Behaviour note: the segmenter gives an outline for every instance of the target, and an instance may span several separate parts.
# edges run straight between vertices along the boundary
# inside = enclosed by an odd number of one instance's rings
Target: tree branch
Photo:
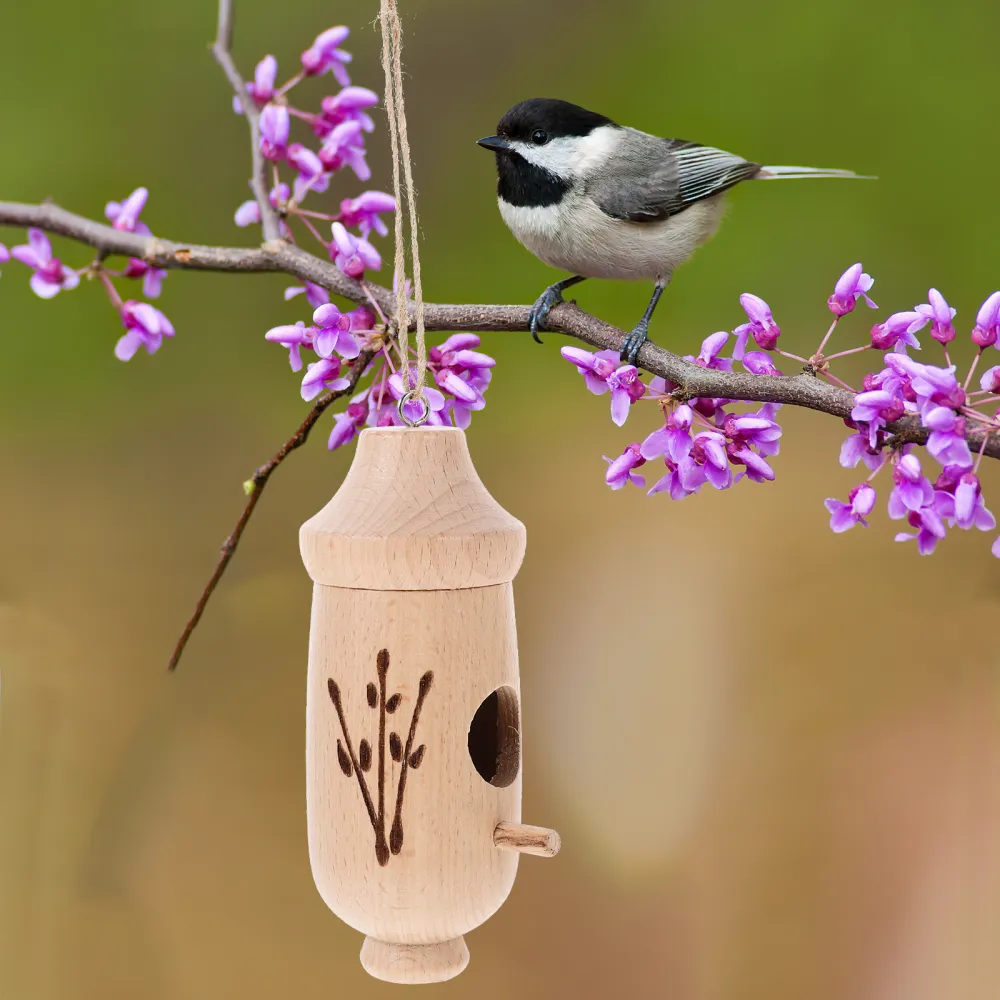
[[[238,272],[276,271],[313,283],[356,303],[367,303],[369,295],[388,313],[394,312],[392,291],[382,286],[366,282],[364,286],[340,272],[333,264],[283,240],[271,240],[259,248],[218,247],[179,243],[139,234],[121,232],[48,203],[39,205],[0,202],[0,225],[32,226],[85,243],[102,253],[136,257],[160,268]],[[808,408],[842,418],[848,417],[855,401],[852,393],[808,373],[781,377],[725,372],[699,367],[656,345],[648,342],[639,352],[638,363],[643,369],[678,384],[680,396],[724,398],[741,401],[772,402]],[[524,332],[529,328],[528,305],[466,305],[429,303],[425,305],[425,326],[428,331]],[[599,349],[620,350],[626,332],[578,308],[573,302],[556,306],[549,315],[548,329],[577,338]],[[977,453],[988,435],[984,455],[1000,459],[1000,436],[979,425],[969,427],[966,436],[971,449]],[[906,416],[887,428],[903,441],[924,444],[929,434],[916,417]]]
[[[260,211],[263,237],[265,241],[280,239],[280,221],[276,209],[271,205],[267,175],[267,162],[263,156],[260,147],[259,110],[251,97],[231,55],[231,48],[233,29],[233,15],[232,0],[219,0],[217,37],[212,47],[213,55],[225,73],[242,108],[249,125],[252,157],[252,169],[251,186]]]
[[[95,248],[101,259],[110,255],[132,256],[160,268],[225,272],[280,272],[315,284],[358,304],[373,300],[388,314],[394,312],[394,294],[383,286],[355,281],[324,260],[282,239],[270,239],[258,248],[220,247],[181,243],[118,230],[61,208],[50,202],[39,205],[0,202],[0,226],[35,227]],[[639,366],[676,384],[678,398],[723,398],[738,401],[772,402],[808,408],[842,418],[848,417],[854,405],[854,393],[831,385],[812,372],[780,377],[727,372],[700,367],[650,342],[638,352]],[[374,353],[366,350],[351,366],[349,388],[320,397],[295,433],[251,477],[252,490],[238,521],[222,547],[218,561],[170,658],[169,669],[174,670],[214,591],[226,569],[269,478],[290,453],[304,444],[317,420],[334,401],[352,392]],[[530,326],[528,305],[484,305],[424,304],[426,331],[526,332]],[[574,302],[556,306],[549,315],[548,330],[575,337],[599,349],[620,351],[626,332],[578,308]],[[971,425],[965,434],[972,450],[1000,459],[1000,438],[987,427]],[[899,442],[925,443],[929,434],[916,417],[907,415],[887,428]],[[228,0],[221,0],[217,54],[229,74],[228,40],[231,29]],[[256,139],[256,107],[248,114],[255,143],[255,168],[259,166]],[[253,105],[243,88],[240,100]],[[242,82],[233,68],[231,80]],[[262,206],[262,220],[269,218]]]
[[[196,604],[195,608],[174,649],[168,664],[168,670],[174,671],[190,638],[201,618],[208,602],[233,556],[249,520],[271,475],[288,456],[306,442],[312,429],[326,409],[335,401],[353,392],[363,372],[374,356],[375,352],[365,351],[353,362],[349,372],[349,386],[341,390],[325,394],[318,399],[298,428],[268,461],[257,469],[245,485],[249,493],[247,502],[235,526],[223,544],[218,561]]]

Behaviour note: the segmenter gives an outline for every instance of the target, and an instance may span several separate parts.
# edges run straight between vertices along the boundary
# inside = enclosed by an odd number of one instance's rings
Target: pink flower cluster
[[[677,501],[698,492],[706,483],[716,489],[727,489],[744,477],[760,482],[773,480],[775,474],[767,460],[778,453],[782,431],[777,419],[778,404],[766,404],[751,412],[736,412],[730,399],[698,398],[680,402],[674,394],[677,386],[658,376],[644,384],[634,366],[620,364],[614,351],[593,352],[566,346],[560,352],[583,375],[587,388],[596,395],[610,392],[612,421],[620,427],[625,423],[632,405],[642,400],[658,402],[665,423],[640,442],[631,442],[617,459],[607,458],[606,483],[613,489],[622,489],[628,482],[645,488],[645,475],[634,471],[649,461],[661,460],[665,471],[648,490],[648,494],[666,493]],[[750,321],[737,328],[734,355],[739,350],[744,368],[755,373],[778,374],[766,354],[745,350],[750,336],[758,346],[769,345],[773,350],[780,332],[765,301],[746,294],[740,299]],[[731,372],[734,359],[721,354],[731,334],[723,330],[706,338],[697,357],[685,358],[702,367]]]
[[[356,280],[381,267],[381,257],[369,237],[387,235],[388,228],[382,216],[397,209],[393,197],[380,191],[369,191],[341,200],[335,214],[301,208],[306,195],[327,191],[333,173],[348,166],[362,182],[371,178],[365,157],[364,135],[375,128],[368,111],[379,102],[374,92],[351,84],[346,68],[351,56],[341,48],[350,33],[342,26],[322,33],[301,56],[301,69],[284,85],[276,87],[278,62],[270,55],[258,64],[253,82],[247,85],[248,94],[260,110],[261,153],[274,164],[275,184],[269,196],[290,236],[292,222],[298,222],[323,244],[331,259],[344,274]],[[356,359],[363,350],[375,356],[361,376],[372,380],[335,418],[328,446],[333,450],[350,441],[362,427],[393,425],[403,421],[397,407],[404,394],[404,366],[413,371],[413,357],[402,357],[396,344],[385,335],[385,318],[362,306],[343,313],[322,288],[309,284],[286,289],[286,300],[304,294],[313,311],[312,321],[276,326],[264,336],[288,349],[292,371],[305,371],[300,389],[303,398],[310,401],[325,391],[342,392],[350,383],[345,374],[345,363]],[[456,334],[428,353],[428,381],[420,401],[408,401],[403,409],[408,420],[424,418],[429,425],[469,426],[472,412],[483,408],[495,360],[479,351],[480,338],[473,334]],[[289,105],[288,92],[307,77],[320,77],[331,71],[343,89],[321,100],[317,113]],[[293,118],[307,124],[320,144],[314,149],[290,139]],[[260,212],[256,202],[247,201],[236,210],[237,225],[259,224]],[[279,179],[279,170],[286,165],[296,173],[290,184]],[[324,238],[317,228],[317,220],[329,224],[330,239]],[[311,351],[317,360],[305,362],[301,351]],[[234,108],[241,113],[243,103],[235,101]]]
[[[427,424],[434,426],[454,426],[464,429],[470,425],[472,412],[485,408],[484,394],[489,385],[496,360],[477,350],[481,339],[475,334],[459,332],[429,351],[428,362],[429,384],[423,390],[423,404],[410,400],[402,407],[407,419],[413,421],[421,418],[423,406],[427,408]],[[405,392],[401,371],[394,371],[388,352],[382,351],[364,374],[374,375],[370,385],[354,396],[344,411],[334,415],[334,426],[327,445],[332,451],[349,442],[366,426],[398,426],[402,423],[398,406]],[[415,377],[416,367],[410,361],[410,380]]]
[[[51,299],[60,292],[78,288],[81,276],[92,270],[100,279],[126,331],[115,346],[115,355],[126,362],[143,346],[149,354],[157,352],[165,337],[174,336],[174,327],[162,312],[148,303],[131,299],[123,301],[112,278],[142,279],[143,294],[150,299],[159,297],[166,272],[136,258],[130,258],[123,270],[114,272],[102,264],[80,269],[69,268],[54,254],[49,238],[42,230],[32,228],[27,231],[28,242],[9,249],[0,244],[0,263],[13,258],[31,269],[30,287],[42,299]],[[123,203],[109,202],[104,213],[116,230],[150,235],[149,229],[139,218],[148,197],[148,190],[139,187]]]
[[[927,302],[893,315],[871,329],[869,349],[892,350],[883,356],[885,368],[866,374],[847,423],[854,430],[841,447],[840,465],[852,468],[863,462],[871,474],[850,492],[847,503],[827,499],[831,529],[839,533],[860,524],[864,527],[877,499],[872,482],[883,469],[888,469],[892,482],[886,506],[890,519],[905,521],[910,530],[896,533],[896,541],[915,540],[920,554],[931,554],[949,529],[993,531],[997,521],[985,505],[978,470],[991,433],[999,429],[1000,365],[992,366],[981,375],[978,390],[969,388],[985,349],[998,346],[1000,331],[1000,292],[993,292],[980,307],[970,338],[976,352],[964,379],[960,381],[946,348],[956,337],[954,322],[957,312],[937,289],[930,289]],[[896,444],[887,427],[904,416],[915,418],[927,433],[926,454],[941,467],[933,482],[924,475],[922,462],[913,444]],[[945,366],[932,365],[914,360],[907,351],[921,349],[915,334],[929,324],[931,337],[943,347]],[[977,426],[983,432],[978,455],[971,451],[966,434]],[[992,553],[1000,558],[999,537],[993,542]]]
[[[302,209],[302,205],[308,194],[327,192],[333,174],[348,166],[362,183],[372,175],[366,161],[364,135],[375,128],[368,111],[379,102],[374,91],[351,85],[346,68],[352,57],[341,47],[350,31],[342,26],[325,30],[301,56],[299,71],[284,84],[277,87],[278,62],[269,54],[257,65],[253,82],[247,84],[248,96],[259,109],[260,152],[274,164],[275,181],[269,200],[281,215],[285,234],[290,236],[289,219],[297,219],[324,247],[339,268],[351,278],[361,278],[367,270],[379,270],[382,258],[368,238],[372,231],[385,236],[388,230],[380,215],[396,210],[395,199],[381,191],[365,191],[355,198],[343,199],[336,213]],[[306,78],[323,76],[330,71],[341,86],[339,93],[322,98],[317,112],[291,106],[287,95]],[[255,201],[246,201],[237,208],[234,219],[240,227],[260,223],[260,209]],[[292,139],[293,118],[307,125],[318,143],[317,149]],[[278,178],[283,164],[295,173],[290,185]],[[325,238],[317,227],[317,222],[330,224],[332,238]],[[242,101],[234,98],[234,109],[242,114]]]
[[[365,426],[393,426],[403,424],[397,405],[405,393],[402,356],[392,357],[399,348],[376,327],[376,315],[364,306],[342,313],[323,290],[311,285],[303,289],[289,289],[293,296],[304,291],[309,301],[316,306],[309,327],[302,322],[276,327],[265,333],[265,338],[288,349],[291,369],[297,372],[303,369],[302,349],[311,350],[319,360],[307,363],[300,394],[309,401],[325,390],[341,391],[351,384],[343,375],[343,363],[357,358],[362,350],[375,352],[374,358],[362,374],[362,378],[372,377],[370,385],[354,396],[344,411],[334,415],[335,426],[328,442],[331,451],[349,442]],[[480,337],[470,333],[458,333],[429,350],[427,362],[428,383],[422,390],[422,401],[407,401],[403,411],[410,421],[423,419],[431,426],[453,425],[464,429],[470,425],[472,412],[486,407],[484,395],[490,383],[495,359],[479,351]],[[416,372],[411,350],[409,365],[412,385]]]
[[[841,448],[840,464],[852,468],[863,462],[871,474],[851,490],[846,501],[826,499],[831,529],[839,534],[857,525],[867,526],[878,497],[873,481],[884,468],[893,478],[886,509],[891,519],[905,521],[910,530],[898,532],[896,541],[916,540],[919,553],[930,554],[949,529],[993,531],[997,521],[984,503],[978,471],[990,434],[1000,431],[1000,363],[981,374],[978,389],[969,389],[984,350],[1000,347],[1000,290],[989,296],[979,309],[970,339],[977,352],[962,381],[946,347],[956,338],[955,311],[936,288],[929,291],[927,301],[876,324],[862,345],[832,354],[823,353],[841,318],[853,312],[859,300],[877,309],[869,294],[874,282],[858,262],[840,276],[826,304],[834,318],[816,351],[807,359],[778,348],[780,330],[766,301],[748,292],[739,298],[748,320],[735,328],[732,356],[722,353],[732,334],[723,330],[704,339],[699,355],[685,359],[705,368],[729,372],[737,361],[751,374],[781,378],[773,353],[800,363],[814,374],[854,393],[854,406],[847,422],[853,431]],[[775,478],[768,459],[777,454],[781,435],[776,404],[765,404],[755,411],[736,412],[729,399],[687,399],[660,376],[644,382],[635,366],[621,365],[615,352],[563,347],[562,356],[576,366],[591,393],[610,394],[612,422],[621,427],[638,401],[655,401],[662,411],[665,422],[642,440],[630,443],[616,459],[607,458],[606,483],[615,491],[630,483],[645,488],[647,475],[636,471],[650,461],[661,461],[667,470],[646,491],[681,500],[707,485],[725,490],[744,477],[760,482]],[[884,368],[867,374],[858,390],[830,372],[831,361],[870,350],[884,351]],[[919,447],[894,432],[895,423],[905,417],[915,420],[927,436],[922,450],[941,467],[933,481],[925,476]],[[943,367],[916,360],[908,352],[921,349],[916,334],[927,326],[944,353]],[[977,454],[969,446],[969,432],[975,427],[981,430]],[[993,554],[1000,557],[1000,537],[993,543]]]
[[[339,210],[331,214],[300,207],[309,192],[325,192],[335,171],[349,165],[361,181],[371,177],[365,159],[363,134],[375,129],[367,110],[379,102],[376,93],[350,84],[346,68],[352,57],[340,47],[350,32],[345,26],[322,32],[301,56],[301,68],[285,85],[277,87],[278,60],[268,55],[257,65],[253,81],[246,84],[248,97],[260,111],[261,152],[274,163],[270,203],[280,212],[283,235],[295,238],[289,223],[294,219],[321,242],[338,268],[353,279],[381,267],[381,255],[368,239],[372,233],[384,236],[388,230],[381,216],[396,209],[394,198],[380,191],[367,191],[339,202]],[[31,269],[30,287],[43,299],[77,287],[85,274],[99,279],[126,329],[114,348],[120,360],[128,361],[142,348],[152,355],[176,332],[167,317],[150,303],[122,297],[113,279],[139,280],[145,299],[158,299],[167,272],[139,258],[129,258],[123,270],[112,270],[101,260],[81,269],[68,268],[53,252],[48,236],[39,229],[28,229],[28,243],[8,248],[0,243],[0,264],[13,258]],[[302,387],[303,398],[311,399],[325,389],[335,389],[348,384],[340,375],[341,362],[358,356],[359,350],[353,334],[372,332],[376,319],[366,307],[342,314],[322,288],[309,284],[286,289],[286,299],[303,293],[315,311],[314,323],[274,328],[267,336],[289,348],[293,370],[301,368],[300,350],[304,347],[314,350],[319,359],[309,365]],[[139,187],[121,202],[108,202],[104,213],[115,230],[149,236],[152,232],[140,218],[149,197],[146,187]],[[288,105],[287,93],[301,81],[331,72],[342,88],[337,94],[322,98],[318,113],[304,112]],[[317,152],[289,139],[292,116],[304,120],[321,143]],[[260,223],[260,207],[249,200],[238,207],[235,220],[240,227]],[[282,164],[296,172],[290,185],[279,177]],[[331,239],[323,239],[316,227],[316,220],[329,224]],[[235,111],[243,112],[242,100],[234,98]]]

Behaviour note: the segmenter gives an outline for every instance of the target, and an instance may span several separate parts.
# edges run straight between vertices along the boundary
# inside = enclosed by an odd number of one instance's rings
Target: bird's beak
[[[504,152],[509,150],[510,146],[504,139],[499,136],[489,136],[477,140],[477,144],[485,148],[498,152]]]

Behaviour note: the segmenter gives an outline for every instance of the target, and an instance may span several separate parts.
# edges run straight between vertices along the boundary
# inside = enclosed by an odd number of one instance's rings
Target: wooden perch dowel
[[[501,822],[494,831],[493,840],[496,847],[506,850],[543,857],[554,857],[561,849],[561,838],[557,831],[547,828],[515,823]]]

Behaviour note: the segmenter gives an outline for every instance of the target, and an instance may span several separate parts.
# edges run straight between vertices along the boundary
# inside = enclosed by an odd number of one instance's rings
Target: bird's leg
[[[545,328],[549,312],[555,306],[564,302],[562,291],[586,279],[582,276],[577,275],[559,281],[548,287],[536,301],[529,314],[529,326],[533,339],[538,343],[542,343],[538,335],[538,331]]]
[[[665,288],[669,283],[671,275],[657,279],[650,301],[643,317],[634,329],[627,335],[620,352],[620,360],[626,364],[635,365],[638,353],[643,344],[649,340],[648,333],[649,324],[653,313]]]

